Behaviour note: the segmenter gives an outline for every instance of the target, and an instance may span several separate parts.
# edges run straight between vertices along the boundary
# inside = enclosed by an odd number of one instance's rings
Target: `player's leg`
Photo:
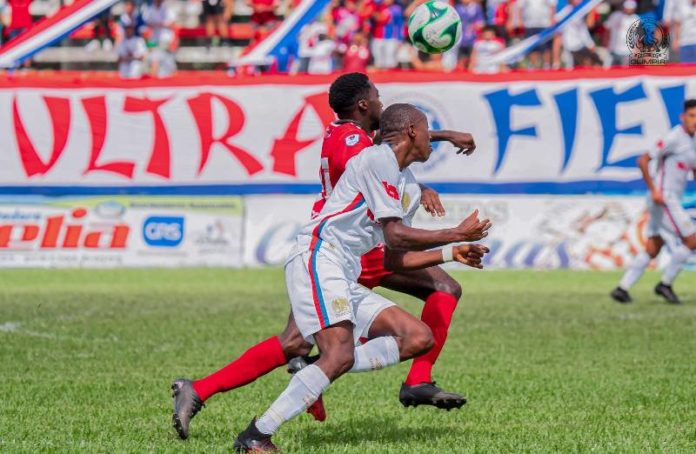
[[[652,234],[648,238],[644,249],[631,259],[618,285],[609,295],[616,301],[623,304],[631,303],[632,299],[629,292],[633,286],[642,276],[652,260],[658,255],[664,245],[664,241],[660,235]]]
[[[656,286],[654,290],[657,295],[661,296],[668,302],[672,304],[681,304],[680,300],[672,288],[672,284],[682,269],[686,261],[691,257],[692,251],[696,250],[696,226],[692,221],[690,216],[682,206],[679,200],[673,199],[667,199],[665,204],[662,208],[665,214],[666,231],[673,236],[673,241],[669,242],[671,253],[671,257],[670,261],[665,268],[661,280]]]
[[[353,367],[354,355],[353,325],[355,321],[350,284],[342,268],[324,255],[320,248],[298,255],[286,265],[286,282],[294,316],[299,329],[305,339],[313,339],[322,353],[315,363],[304,368],[293,376],[287,388],[258,420],[253,420],[245,430],[240,433],[235,441],[235,448],[239,451],[268,451],[275,448],[271,441],[271,437],[283,423],[295,417],[318,399],[331,382]]]
[[[448,274],[441,267],[432,267],[427,269],[401,273],[396,273],[383,277],[380,283],[381,286],[417,297],[425,302],[422,313],[421,320],[431,329],[434,339],[434,347],[426,354],[415,358],[404,383],[401,394],[408,396],[411,391],[421,394],[423,390],[433,394],[437,394],[432,377],[432,370],[445,344],[455,309],[462,293],[461,286]],[[455,402],[466,402],[462,396],[456,396]],[[447,393],[454,397],[455,393]],[[428,401],[427,395],[423,401]]]
[[[665,219],[664,211],[661,207],[650,200],[647,206],[649,218],[645,230],[647,241],[644,249],[631,259],[617,287],[613,289],[610,293],[611,298],[620,303],[624,304],[631,303],[632,299],[629,292],[632,287],[642,276],[652,260],[658,255],[664,244],[662,235],[665,231],[664,225]]]
[[[173,382],[172,387],[174,403],[174,410],[172,419],[173,425],[181,439],[188,438],[190,421],[201,409],[205,401],[217,393],[230,391],[252,382],[258,378],[287,363],[287,358],[305,355],[311,350],[312,345],[305,341],[298,329],[291,313],[286,327],[282,334],[271,337],[251,347],[229,364],[215,372],[203,378],[193,381],[186,379],[178,379]]]

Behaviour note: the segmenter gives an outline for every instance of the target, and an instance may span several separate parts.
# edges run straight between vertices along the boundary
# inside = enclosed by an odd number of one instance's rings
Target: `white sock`
[[[670,286],[682,269],[684,263],[690,258],[692,251],[684,245],[681,245],[673,251],[670,261],[663,271],[662,283]]]
[[[373,339],[362,345],[356,347],[354,355],[354,365],[350,371],[351,373],[377,370],[400,363],[400,356],[398,344],[395,338],[390,336],[385,336]]]
[[[329,385],[330,381],[321,369],[315,365],[309,365],[298,372],[293,376],[285,390],[281,394],[265,413],[256,421],[256,426],[259,431],[265,434],[271,435],[276,432],[281,425],[301,413],[314,403]]]
[[[628,266],[619,284],[621,288],[627,291],[639,280],[648,266],[652,258],[644,251],[642,251],[634,257]]]

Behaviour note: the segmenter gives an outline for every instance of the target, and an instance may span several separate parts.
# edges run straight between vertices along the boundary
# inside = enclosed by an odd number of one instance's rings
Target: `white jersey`
[[[654,149],[650,151],[651,160],[650,173],[654,183],[666,196],[681,198],[683,194],[690,176],[696,168],[696,136],[690,136],[680,124],[671,130],[664,139],[659,141]]]
[[[409,168],[400,171],[396,157],[390,146],[384,144],[368,147],[349,160],[346,168],[319,215],[302,229],[298,235],[296,245],[288,260],[307,250],[320,248],[335,259],[344,269],[349,279],[357,280],[361,270],[360,257],[384,241],[382,229],[378,220],[388,218],[398,218],[408,225],[420,204],[420,188]]]

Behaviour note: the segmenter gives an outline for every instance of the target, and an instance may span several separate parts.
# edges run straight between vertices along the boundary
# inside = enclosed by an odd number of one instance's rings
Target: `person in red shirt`
[[[32,25],[33,20],[29,10],[32,0],[9,0],[9,4],[11,8],[11,18],[10,23],[7,28],[8,39],[11,40],[23,33]]]
[[[425,302],[421,319],[432,331],[435,345],[429,352],[415,359],[399,394],[402,405],[431,405],[444,409],[459,408],[467,402],[463,396],[445,391],[436,386],[432,379],[431,370],[444,344],[452,316],[462,292],[460,285],[439,266],[406,273],[393,273],[386,270],[384,264],[384,247],[368,252],[362,259],[363,268],[359,282],[369,288],[380,286],[415,296]],[[213,395],[243,386],[289,362],[289,371],[296,372],[313,359],[305,357],[312,348],[302,337],[291,314],[284,332],[256,344],[227,366],[200,380],[176,379],[172,385],[174,403],[173,424],[180,437],[184,439],[188,437],[190,420],[199,412],[205,401]],[[351,158],[373,144],[374,133],[378,130],[383,106],[376,88],[365,74],[349,73],[338,77],[330,87],[329,102],[338,119],[328,126],[322,147],[320,169],[322,188],[321,198],[314,204],[312,211],[313,217],[320,211]],[[467,156],[475,150],[475,144],[470,134],[451,131],[431,131],[431,141],[448,140]],[[422,206],[432,215],[444,215],[444,209],[436,192],[422,185]],[[321,397],[306,410],[321,422],[326,416]],[[400,337],[408,337],[395,320],[393,326],[377,327]]]
[[[364,34],[358,31],[353,37],[350,44],[340,46],[340,51],[343,55],[342,71],[348,73],[353,72],[366,73],[370,56],[370,52],[367,44],[367,40]]]
[[[277,18],[276,11],[280,4],[279,0],[247,0],[246,2],[253,10],[251,17],[252,23],[256,26],[272,25],[271,23],[279,19]]]

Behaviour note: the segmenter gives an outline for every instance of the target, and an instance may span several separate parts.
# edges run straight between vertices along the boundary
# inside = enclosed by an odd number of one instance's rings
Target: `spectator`
[[[524,28],[526,38],[537,34],[549,27],[555,22],[556,4],[556,0],[517,0],[515,9],[513,8],[514,13],[509,16],[509,20],[508,31],[520,26]],[[528,54],[530,66],[536,68],[543,68],[547,69],[551,67],[551,41],[547,41]],[[539,58],[541,53],[542,59]]]
[[[334,69],[333,59],[334,54],[337,49],[336,43],[325,33],[321,33],[318,37],[317,41],[310,49],[310,58],[308,68],[308,74],[330,74]]]
[[[360,28],[360,18],[358,12],[358,5],[356,0],[345,0],[344,2],[332,10],[331,17],[334,25],[336,38],[341,43],[347,45],[351,43],[354,35]]]
[[[682,4],[680,9],[675,15],[673,19],[674,23],[674,39],[673,48],[679,50],[679,55],[681,63],[696,63],[696,0],[691,0]]]
[[[166,77],[173,74],[176,70],[176,64],[174,55],[174,51],[176,47],[175,16],[173,11],[165,4],[163,0],[153,0],[152,4],[144,9],[143,19],[150,33],[148,46],[152,48],[149,58],[150,68],[150,74],[154,77]]]
[[[396,56],[399,44],[403,38],[402,34],[404,29],[403,10],[401,6],[393,0],[374,0],[375,6],[373,15],[372,42],[372,53],[375,67],[379,69],[388,69],[395,68],[397,64]]]
[[[663,0],[663,24],[670,29],[673,25],[673,21],[675,16],[680,14],[680,11],[683,5],[689,3],[689,0]]]
[[[251,18],[251,20],[255,27],[264,26],[272,26],[274,22],[278,20],[278,17],[276,11],[280,4],[280,0],[246,0],[247,5],[252,8],[253,12]]]
[[[341,52],[343,55],[342,66],[342,70],[347,73],[355,72],[366,73],[368,64],[370,57],[370,52],[367,43],[367,39],[365,34],[361,32],[353,34],[352,42],[348,45],[342,45]]]
[[[312,56],[312,47],[318,42],[320,34],[326,34],[328,33],[326,25],[320,22],[313,22],[302,27],[299,34],[298,41],[298,65],[297,72],[302,73],[307,73],[309,69],[309,63]]]
[[[135,22],[128,22],[130,19],[124,19],[121,24],[123,28],[124,34],[123,38],[118,44],[116,48],[118,59],[118,64],[119,76],[123,79],[138,79],[142,77],[144,61],[147,55],[147,48],[144,39],[136,34],[136,26]]]
[[[11,40],[23,33],[31,27],[33,21],[29,9],[32,2],[31,0],[7,0],[10,7],[10,19],[9,24],[7,27],[7,34],[8,40]]]
[[[145,24],[141,15],[133,0],[126,0],[123,4],[123,11],[119,18],[118,23],[117,32],[115,38],[116,46],[125,38],[126,34],[125,30],[126,26],[133,26],[136,35],[140,36]]]
[[[219,45],[220,40],[226,45],[229,38],[229,29],[228,24],[232,14],[232,2],[229,0],[202,0],[203,12],[202,16],[205,26],[206,34],[210,45],[215,46]],[[216,36],[216,29],[219,36]]]
[[[610,53],[612,66],[627,66],[629,63],[629,58],[631,52],[626,43],[626,39],[630,27],[640,18],[635,14],[637,3],[633,0],[625,0],[623,3],[623,8],[612,13],[604,24],[605,28],[609,31],[609,42],[608,49]]]
[[[108,9],[100,14],[92,24],[93,26],[94,39],[89,42],[85,47],[86,50],[93,51],[100,48],[109,53],[113,48],[111,24],[111,14],[110,9]]]
[[[578,66],[591,66],[600,63],[595,50],[595,44],[589,32],[585,17],[576,16],[569,20],[566,26],[561,33],[561,38],[560,43],[565,53],[570,55],[566,58],[567,66],[571,67]],[[581,0],[569,0],[569,3],[563,8],[559,14],[560,17],[565,17],[579,4]],[[556,54],[561,50],[556,43],[556,45]]]
[[[481,6],[476,0],[461,0],[455,7],[455,8],[460,17],[462,25],[462,37],[459,46],[459,57],[462,67],[466,68],[472,51],[473,45],[476,39],[478,31],[482,28],[485,23]]]
[[[490,63],[487,59],[505,48],[503,41],[497,36],[495,27],[490,26],[486,26],[482,29],[480,38],[474,42],[469,66],[469,70],[474,73],[483,74],[493,74],[506,71],[507,69],[504,64]]]

